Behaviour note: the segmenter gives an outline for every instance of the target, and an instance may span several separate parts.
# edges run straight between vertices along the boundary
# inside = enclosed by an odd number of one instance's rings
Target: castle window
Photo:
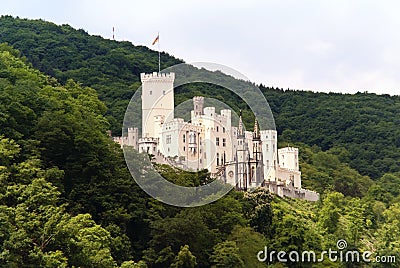
[[[165,89],[163,92],[163,95],[165,95]]]
[[[166,144],[171,144],[171,135],[167,135],[166,138]]]
[[[219,153],[217,153],[216,155],[217,167],[219,164]]]
[[[226,147],[226,138],[223,138],[223,141],[222,146],[225,147]]]
[[[216,146],[219,146],[219,137],[216,137]]]
[[[186,151],[185,145],[183,148],[183,151]]]
[[[150,91],[149,94],[152,95],[152,91]]]
[[[226,130],[224,126],[223,128],[223,132],[224,134]]]
[[[186,137],[184,133],[183,136],[183,143],[186,143]]]
[[[219,131],[219,127],[217,125],[216,130],[218,133]]]

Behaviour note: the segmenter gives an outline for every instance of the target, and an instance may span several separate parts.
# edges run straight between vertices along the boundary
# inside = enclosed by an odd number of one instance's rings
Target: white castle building
[[[169,164],[188,170],[208,169],[213,176],[233,185],[240,190],[247,190],[259,187],[266,187],[272,192],[280,196],[286,196],[314,201],[319,200],[319,194],[313,191],[302,189],[298,158],[298,148],[290,147],[277,149],[277,130],[260,130],[256,119],[253,131],[245,131],[240,114],[238,126],[232,126],[231,109],[222,109],[218,114],[215,107],[204,107],[204,97],[197,96],[193,98],[193,108],[190,122],[186,122],[181,118],[174,118],[174,73],[157,73],[147,74],[141,73],[142,87],[142,134],[140,138],[138,129],[133,126],[128,129],[127,137],[117,137],[113,139],[122,146],[132,146],[140,152],[145,152],[153,155],[156,162]]]

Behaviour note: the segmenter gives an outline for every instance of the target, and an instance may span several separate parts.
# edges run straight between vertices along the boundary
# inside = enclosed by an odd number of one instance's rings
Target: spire
[[[243,136],[244,136],[243,126],[242,115],[242,110],[240,110],[239,120],[238,131],[238,137]]]
[[[255,118],[254,128],[253,135],[253,139],[260,139],[259,125],[258,122],[257,118]]]

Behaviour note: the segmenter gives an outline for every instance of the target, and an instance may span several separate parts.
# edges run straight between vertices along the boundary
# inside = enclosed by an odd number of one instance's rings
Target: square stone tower
[[[174,118],[174,86],[173,86],[175,75],[174,73],[159,73],[155,72],[150,74],[141,73],[142,91],[142,137],[145,138],[151,137],[152,138],[159,138],[160,132],[159,125]]]

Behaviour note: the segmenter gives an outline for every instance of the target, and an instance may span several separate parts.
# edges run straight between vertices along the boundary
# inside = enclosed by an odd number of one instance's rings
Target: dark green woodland
[[[0,267],[328,267],[400,267],[400,96],[380,95],[363,92],[355,94],[321,93],[257,85],[265,96],[274,115],[280,144],[298,146],[304,188],[319,191],[322,199],[316,203],[274,196],[262,189],[249,193],[232,190],[228,195],[208,205],[192,208],[178,208],[161,203],[147,195],[136,183],[128,171],[121,148],[109,138],[108,131],[120,136],[125,111],[131,97],[140,86],[140,73],[158,70],[158,53],[145,47],[89,35],[85,30],[38,20],[31,20],[2,16],[0,20]],[[258,262],[257,253],[267,247],[276,251],[313,250],[318,253],[335,247],[338,239],[345,239],[348,243],[346,250],[371,251],[373,256],[395,256],[398,263],[345,263],[326,261],[320,263],[272,262]],[[224,102],[238,112],[242,110],[246,126],[251,129],[254,115],[239,97],[222,88],[200,83],[176,88],[175,103],[180,103],[197,95],[212,97]],[[210,179],[206,170],[194,173],[160,165],[164,178],[184,186],[195,185]],[[184,62],[166,53],[161,53],[161,69]],[[244,87],[250,82],[236,81]]]

